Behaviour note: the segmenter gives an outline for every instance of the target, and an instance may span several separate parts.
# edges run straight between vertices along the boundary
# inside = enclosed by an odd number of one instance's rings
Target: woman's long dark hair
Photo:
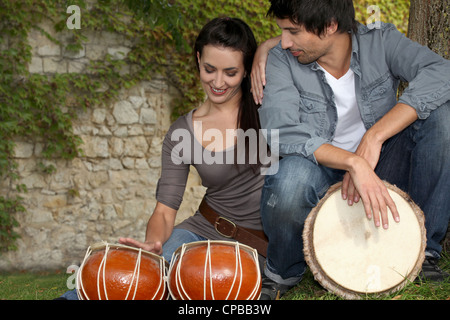
[[[237,18],[227,18],[216,18],[207,23],[200,32],[195,42],[194,51],[195,59],[198,69],[200,68],[197,57],[197,53],[202,54],[203,47],[207,45],[230,48],[243,53],[243,62],[246,75],[241,84],[242,94],[238,113],[237,126],[245,132],[249,129],[256,129],[258,140],[258,151],[259,149],[259,133],[260,125],[258,113],[258,106],[255,102],[251,93],[251,81],[250,77],[254,55],[257,48],[257,42],[249,26],[244,22]],[[245,142],[246,156],[249,152],[248,141]]]

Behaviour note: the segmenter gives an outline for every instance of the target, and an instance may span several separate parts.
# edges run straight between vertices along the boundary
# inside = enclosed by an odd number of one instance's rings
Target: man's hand
[[[362,199],[364,208],[366,215],[369,219],[373,218],[375,226],[379,227],[388,228],[388,209],[390,210],[395,221],[399,222],[399,215],[395,204],[382,180],[376,174],[373,168],[378,160],[379,153],[375,152],[376,148],[365,148],[365,142],[362,142],[359,151],[363,154],[372,154],[371,163],[363,157],[329,144],[324,144],[317,149],[314,154],[318,163],[328,167],[339,169],[347,171],[344,177],[342,188],[342,195],[351,205],[355,201],[355,197]],[[349,202],[350,196],[352,200]]]
[[[379,227],[381,224],[386,230],[389,226],[388,217],[388,209],[390,210],[395,221],[399,223],[400,219],[396,206],[389,193],[387,188],[381,180],[376,174],[366,160],[360,157],[355,162],[351,170],[346,174],[354,187],[358,194],[361,198],[367,218],[372,219],[373,218],[375,226]],[[344,190],[344,184],[342,188]]]
[[[375,224],[380,225],[379,213],[381,215],[381,223],[385,229],[388,227],[388,223],[387,216],[385,212],[386,206],[390,209],[395,221],[399,221],[399,215],[395,206],[384,184],[376,175],[374,170],[379,160],[382,146],[385,141],[401,131],[417,120],[417,114],[414,108],[407,105],[399,103],[391,109],[388,113],[369,129],[363,137],[354,155],[366,161],[365,166],[359,166],[360,169],[349,170],[344,176],[342,187],[342,197],[347,200],[350,205],[362,198],[367,216],[371,216],[370,209],[372,207]],[[362,168],[367,168],[360,171],[358,171]],[[370,174],[366,173],[370,170]]]
[[[364,136],[361,141],[355,153],[357,155],[361,157],[367,161],[370,167],[374,170],[379,160],[382,145],[382,141],[376,139],[376,137],[369,130]],[[359,202],[360,196],[354,185],[349,173],[346,173],[344,176],[341,193],[344,200],[347,200],[349,205]]]

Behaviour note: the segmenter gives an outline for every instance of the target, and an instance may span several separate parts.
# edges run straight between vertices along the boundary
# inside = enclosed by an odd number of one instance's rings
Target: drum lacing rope
[[[175,272],[175,284],[182,299],[192,300],[184,288],[180,275],[180,271],[184,254],[186,250],[186,244],[181,245],[181,251],[179,255],[178,262]],[[237,273],[238,267],[240,272],[240,277],[239,286],[236,295],[234,299],[236,300],[240,292],[243,280],[242,263],[240,252],[240,244],[237,242],[235,242],[235,249],[236,261],[234,279],[227,296],[225,300],[229,300],[228,299],[234,287],[236,282]],[[210,278],[210,287],[211,291],[212,299],[214,299],[214,292],[213,287],[212,274],[211,251],[210,240],[207,240],[207,251],[205,256],[204,277],[204,298],[206,301],[206,272],[209,266]],[[256,250],[252,250],[252,255],[256,262],[257,276],[257,281],[254,287],[247,300],[254,299],[258,292],[261,281],[261,277],[259,265],[258,256]],[[172,264],[169,273],[173,272],[172,271],[173,262],[175,261],[175,252],[172,256]],[[184,294],[184,298],[181,292],[181,290]],[[170,287],[169,290],[171,292]]]
[[[135,300],[135,298],[137,291],[139,282],[140,268],[142,257],[142,248],[129,248],[138,251],[138,256],[136,260],[135,268],[133,274],[127,294],[124,300],[128,300],[128,297],[130,292],[133,285],[134,280],[136,277],[136,283],[132,300]],[[151,300],[154,300],[160,290],[162,285],[165,284],[165,276],[163,260],[161,259],[159,260],[160,272],[160,280],[159,285],[153,296]],[[163,293],[161,297],[163,297],[165,292],[165,287]]]
[[[184,289],[182,282],[180,278],[180,270],[182,262],[182,259],[184,255],[186,249],[186,245],[184,244],[183,243],[181,250],[180,256],[179,258],[179,262],[176,268],[175,275],[175,280],[176,286],[181,296],[180,286],[181,288],[181,289],[184,293],[186,297],[190,300],[192,300],[191,299]],[[174,261],[174,260],[172,257],[172,261]]]
[[[105,299],[108,300],[107,291],[106,289],[105,278],[106,260],[109,249],[109,245],[107,244],[106,243],[105,252],[99,266],[97,277],[97,288],[98,296],[99,300],[102,300],[101,296],[100,287],[100,272],[103,268],[103,284],[105,296]]]
[[[238,273],[237,272],[238,267],[239,265],[240,278],[239,276],[240,281],[239,282],[239,286],[235,297],[234,300],[236,300],[240,292],[243,278],[242,266],[242,262],[241,258],[240,251],[239,243],[237,241],[235,244],[236,265],[235,270],[235,274],[232,285],[228,294],[225,300],[228,300],[229,295],[230,297],[231,292],[234,287]]]
[[[251,251],[252,254],[255,262],[255,264],[257,271],[257,281],[252,291],[246,299],[249,300],[253,300],[258,292],[261,281],[261,277],[259,264],[258,255],[256,250],[252,248]],[[243,279],[242,260],[240,253],[240,245],[237,241],[236,244],[236,258],[239,263],[240,275],[241,275],[240,279],[239,288],[235,297],[234,300],[236,300],[239,294]],[[234,282],[236,281],[233,281],[233,286],[231,287],[234,287]],[[237,265],[236,263],[236,267],[237,269]],[[227,299],[228,301],[228,297],[227,295]]]
[[[238,268],[239,266],[240,277],[239,286],[234,300],[236,300],[240,292],[241,287],[242,283],[242,261],[240,255],[240,251],[238,242],[235,243],[235,248],[236,262],[234,276],[233,281],[225,300],[229,300],[228,299],[235,285],[238,273]],[[205,259],[204,282],[204,298],[206,301],[206,274],[207,264],[209,267],[209,275],[210,289],[211,295],[213,300],[215,300],[213,285],[212,271],[211,254],[211,250],[210,241],[208,240],[207,252]]]
[[[138,256],[136,260],[135,268],[133,274],[128,291],[126,296],[124,300],[128,300],[128,296],[132,287],[135,278],[136,276],[136,283],[133,298],[132,300],[136,299],[135,298],[139,282],[140,269],[141,257],[142,253],[142,249],[140,247],[138,251]]]
[[[79,288],[79,290],[77,290],[77,295],[79,299],[79,300],[83,300],[85,296],[89,301],[89,297],[86,294],[83,283],[81,275],[83,268],[88,257],[91,253],[92,251],[90,246],[89,246],[86,252],[85,256],[77,274],[77,288]],[[80,294],[80,290],[83,292],[84,296]]]
[[[251,250],[254,259],[255,261],[257,273],[257,281],[252,292],[248,298],[246,299],[249,300],[253,300],[256,298],[260,298],[255,296],[258,294],[260,285],[261,285],[261,275],[259,263],[259,259],[257,251],[254,249]]]
[[[210,283],[210,287],[212,299],[214,300],[214,295],[212,283],[212,273],[211,260],[211,256],[210,241],[208,240],[207,244],[207,248],[205,256],[204,278],[204,283],[203,281],[204,287],[204,298],[202,299],[206,300],[206,271],[208,262],[209,260],[209,265]]]
[[[161,259],[159,259],[160,271],[160,280],[159,285],[154,295],[151,300],[154,300],[159,292],[161,288],[161,286],[164,286],[164,289],[161,295],[160,300],[165,294],[166,288],[165,283],[166,285],[167,278],[165,268],[164,261],[161,257]]]

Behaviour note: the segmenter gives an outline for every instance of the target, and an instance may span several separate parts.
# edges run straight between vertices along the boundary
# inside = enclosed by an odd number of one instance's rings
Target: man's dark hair
[[[338,32],[348,32],[356,30],[355,11],[352,0],[270,0],[271,5],[268,11],[267,15],[281,19],[288,19],[295,24],[303,25],[307,31],[314,33],[319,36],[323,34],[328,26],[334,21],[338,23]]]

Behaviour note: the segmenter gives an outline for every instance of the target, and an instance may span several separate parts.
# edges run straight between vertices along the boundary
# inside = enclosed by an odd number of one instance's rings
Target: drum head
[[[375,228],[373,220],[368,220],[361,201],[350,206],[341,197],[341,182],[332,187],[318,205],[311,212],[306,221],[303,235],[305,259],[318,282],[328,290],[345,298],[354,299],[360,298],[360,294],[379,293],[389,293],[403,288],[409,281],[413,281],[419,272],[424,259],[424,253],[426,241],[423,213],[412,201],[409,197],[396,187],[386,183],[390,194],[396,205],[400,216],[400,223],[395,223],[389,210],[389,229]]]

